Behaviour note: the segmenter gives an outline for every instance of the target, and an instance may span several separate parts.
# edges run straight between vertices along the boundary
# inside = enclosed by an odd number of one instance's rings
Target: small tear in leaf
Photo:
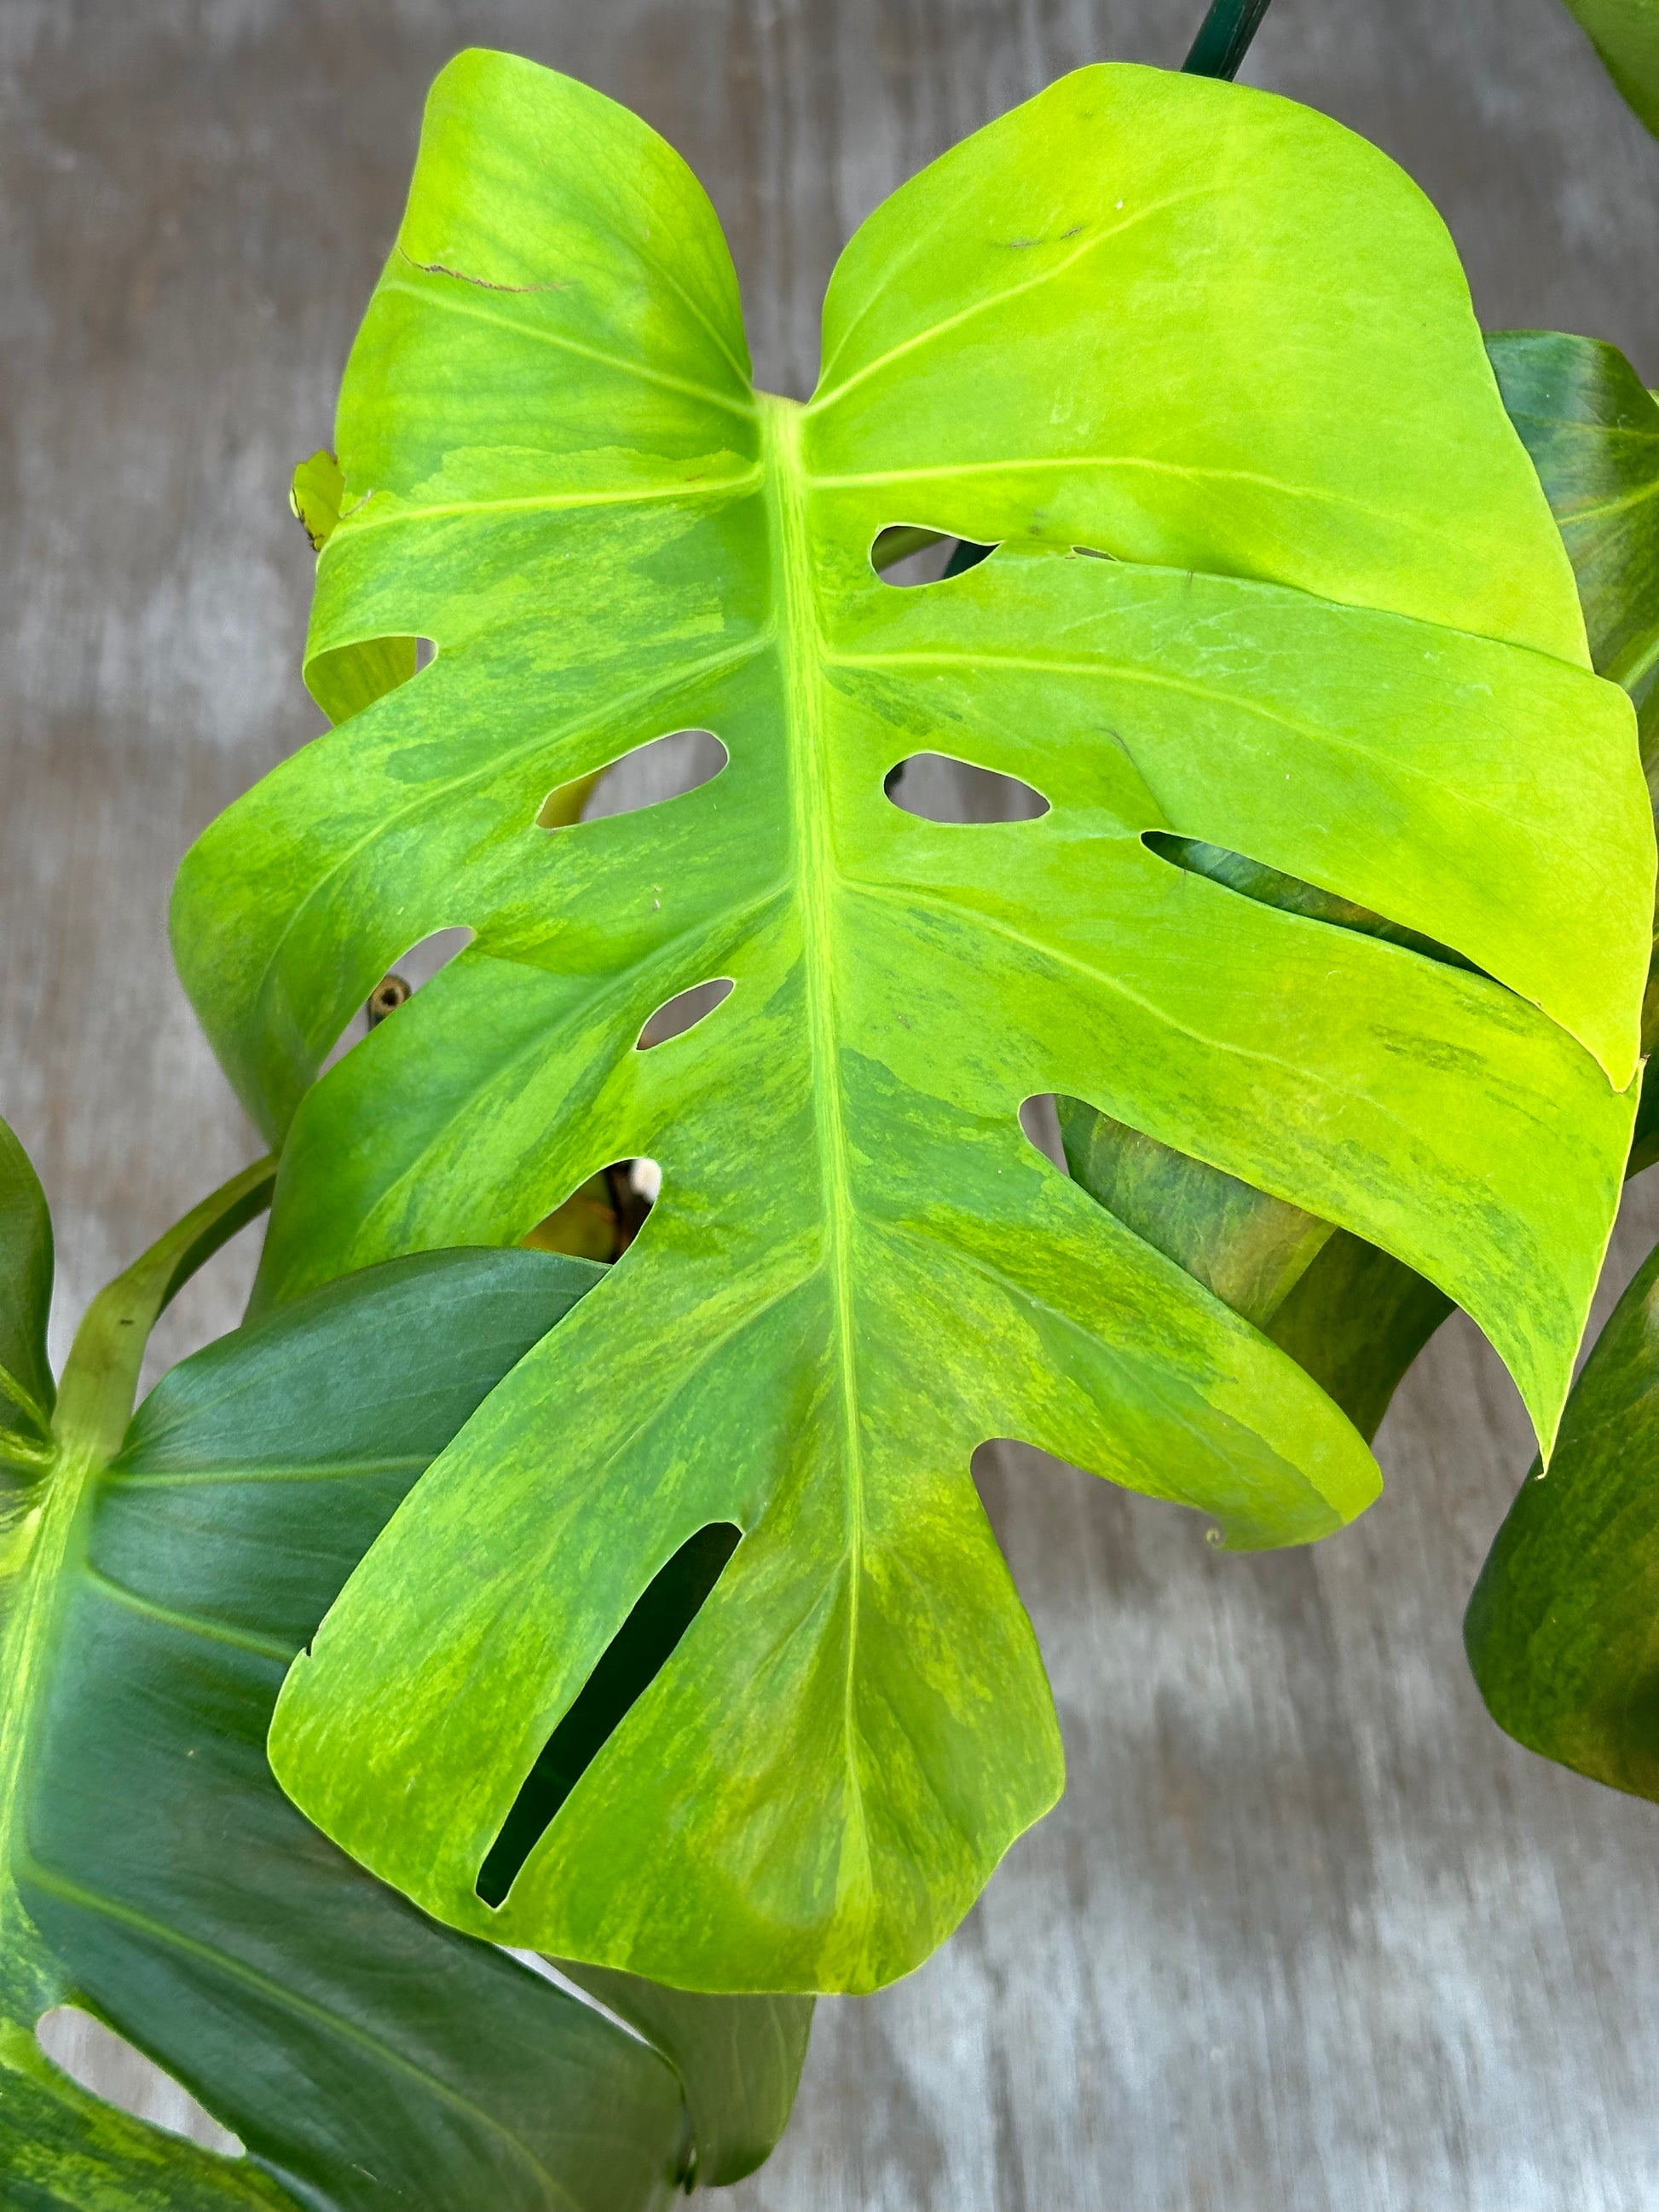
[[[174,2135],[188,2138],[204,2149],[224,2158],[239,2159],[246,2154],[240,2139],[220,2125],[185,2087],[122,2036],[78,2007],[64,2003],[42,2014],[35,2027],[36,2039],[46,2056],[82,2088],[123,2112]]]
[[[730,994],[734,986],[731,978],[720,978],[697,984],[675,995],[655,1010],[641,1027],[635,1048],[644,1053],[684,1035],[708,1018]]]
[[[636,811],[681,797],[712,781],[728,765],[729,753],[720,739],[707,729],[681,729],[651,739],[584,775],[568,781],[550,793],[536,816],[538,828],[556,830]]]
[[[532,1767],[479,1872],[476,1893],[493,1909],[505,1900],[518,1874],[584,1772],[661,1671],[713,1590],[741,1540],[741,1531],[732,1524],[715,1522],[695,1532],[655,1575],[603,1654]]]
[[[951,756],[926,752],[909,756],[888,771],[884,781],[884,793],[896,806],[919,818],[942,824],[969,824],[1040,818],[1050,811],[1049,802],[1041,793],[1018,778],[994,772]]]
[[[568,289],[566,282],[556,280],[528,284],[520,284],[489,279],[443,263],[417,261],[399,246],[398,251],[404,260],[421,273],[445,277],[486,290],[508,295],[525,295]]]

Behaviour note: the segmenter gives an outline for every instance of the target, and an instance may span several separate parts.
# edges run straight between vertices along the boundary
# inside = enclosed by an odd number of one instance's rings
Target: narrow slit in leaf
[[[661,1671],[708,1597],[741,1539],[741,1531],[731,1523],[714,1522],[695,1532],[657,1573],[593,1668],[581,1692],[557,1724],[526,1779],[478,1874],[476,1893],[493,1909],[505,1900],[515,1878],[584,1772]]]
[[[706,728],[688,728],[668,732],[635,747],[592,772],[565,782],[548,794],[537,815],[538,827],[556,830],[643,810],[682,796],[710,781],[726,768],[730,756],[720,739]]]
[[[1237,853],[1200,841],[1160,831],[1143,832],[1142,842],[1157,856],[1184,872],[1201,875],[1257,902],[1392,943],[1435,961],[1474,973],[1483,972],[1454,949],[1359,904]]]
[[[397,994],[388,994],[388,1001],[378,1005],[373,1019],[369,1012],[386,981],[393,978],[407,987],[403,1004],[471,943],[476,933],[468,926],[456,926],[433,932],[391,961],[363,1005],[356,1010],[320,1066],[319,1074],[326,1073],[390,1013],[401,1009],[388,1003]]]
[[[663,1003],[646,1019],[636,1041],[636,1050],[647,1051],[682,1036],[707,1018],[730,994],[734,986],[731,978],[717,978],[692,986]]]
[[[943,824],[968,824],[1036,819],[1050,811],[1049,801],[1037,790],[1017,777],[994,772],[951,756],[924,751],[908,757],[889,770],[884,781],[884,793],[896,806],[916,817]]]

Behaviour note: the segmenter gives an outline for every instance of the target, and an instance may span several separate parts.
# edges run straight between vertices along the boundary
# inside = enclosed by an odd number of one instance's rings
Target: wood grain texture
[[[898,1989],[823,2008],[795,2127],[771,2166],[729,2199],[744,2212],[1641,2212],[1659,2202],[1650,2085],[1659,2070],[1659,1813],[1554,1771],[1510,1744],[1484,1718],[1457,1643],[1462,1598],[1528,1454],[1524,1421],[1494,1359],[1455,1322],[1413,1375],[1381,1440],[1390,1492],[1358,1526],[1310,1553],[1220,1559],[1192,1521],[1006,1447],[982,1454],[982,1483],[1054,1673],[1072,1769],[1066,1802],[1016,1850],[957,1941]],[[340,364],[401,204],[426,80],[464,42],[500,44],[573,71],[638,108],[679,145],[707,182],[734,243],[761,380],[800,394],[815,371],[817,301],[839,244],[879,197],[961,133],[1085,58],[1178,59],[1202,9],[1191,0],[0,0],[0,1106],[32,1149],[55,1204],[61,1245],[57,1350],[91,1290],[255,1147],[172,980],[162,927],[171,871],[198,827],[317,725],[296,677],[311,559],[285,503],[291,463],[326,439]],[[1243,74],[1333,111],[1401,158],[1446,212],[1488,325],[1549,325],[1611,337],[1659,380],[1652,218],[1659,159],[1553,0],[1278,0]],[[180,1301],[155,1350],[167,1361],[234,1320],[252,1255],[234,1251]],[[1617,1249],[1620,1281],[1659,1232],[1659,1197],[1638,1184]]]

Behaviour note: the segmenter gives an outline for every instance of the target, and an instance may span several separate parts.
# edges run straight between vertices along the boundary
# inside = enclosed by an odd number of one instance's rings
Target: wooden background
[[[1389,1493],[1359,1526],[1309,1553],[1220,1559],[1192,1521],[1010,1448],[985,1454],[984,1486],[1054,1674],[1073,1776],[1064,1806],[1017,1849],[956,1941],[898,1989],[823,2007],[794,2129],[771,2166],[730,2200],[753,2212],[1648,2212],[1659,2203],[1659,1813],[1544,1766],[1486,1722],[1460,1657],[1461,1605],[1529,1449],[1516,1398],[1494,1359],[1459,1321],[1421,1362],[1382,1435]],[[317,724],[296,678],[311,562],[285,503],[291,463],[329,438],[332,388],[401,204],[426,81],[459,45],[493,42],[563,67],[635,106],[682,149],[707,183],[733,240],[761,381],[802,395],[814,378],[817,301],[836,249],[876,200],[954,138],[1086,58],[1180,59],[1200,0],[0,0],[0,1103],[38,1161],[56,1207],[62,1252],[57,1346],[92,1289],[254,1147],[171,976],[162,926],[169,878],[190,836]],[[1547,324],[1612,337],[1659,381],[1654,231],[1659,159],[1553,0],[1277,0],[1245,74],[1334,112],[1399,157],[1445,210],[1486,325]],[[250,1255],[232,1252],[166,1324],[167,1359],[234,1322]],[[1659,1199],[1638,1189],[1616,1250],[1623,1275],[1659,1231]]]

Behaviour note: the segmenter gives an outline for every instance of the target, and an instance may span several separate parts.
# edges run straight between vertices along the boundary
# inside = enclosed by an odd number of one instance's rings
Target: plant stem
[[[1269,4],[1269,0],[1213,0],[1182,66],[1182,72],[1227,80],[1233,80]]]
[[[82,1318],[64,1370],[52,1430],[61,1447],[82,1450],[94,1458],[116,1452],[131,1411],[145,1346],[160,1314],[179,1289],[226,1241],[270,1203],[276,1170],[274,1157],[244,1170],[176,1223],[134,1264],[96,1296]]]

